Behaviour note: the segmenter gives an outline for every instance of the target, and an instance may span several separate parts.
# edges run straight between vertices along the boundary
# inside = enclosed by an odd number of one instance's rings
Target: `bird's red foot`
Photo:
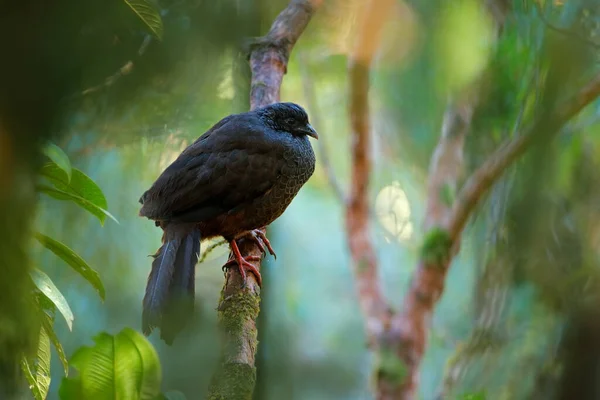
[[[261,229],[256,229],[249,232],[248,236],[250,236],[257,244],[263,254],[266,254],[266,249],[276,260],[277,257],[276,254],[269,241]]]
[[[233,258],[227,261],[223,267],[223,269],[231,267],[233,264],[237,264],[240,274],[243,280],[243,285],[246,286],[246,280],[247,276],[246,271],[249,271],[255,275],[258,285],[261,286],[262,284],[262,278],[260,273],[256,267],[249,262],[252,261],[260,261],[262,257],[256,256],[248,256],[244,258],[241,254],[239,249],[235,240],[229,242],[233,253]]]

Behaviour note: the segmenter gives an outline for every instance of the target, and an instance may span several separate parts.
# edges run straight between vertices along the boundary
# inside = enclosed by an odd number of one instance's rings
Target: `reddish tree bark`
[[[475,102],[474,98],[467,98],[449,105],[444,118],[441,136],[432,158],[429,174],[426,211],[424,223],[425,232],[429,232],[421,257],[403,305],[403,312],[396,316],[394,320],[395,325],[392,329],[394,341],[398,341],[399,356],[407,368],[407,373],[401,385],[392,388],[391,398],[413,399],[418,386],[419,365],[425,351],[428,327],[434,307],[444,290],[445,270],[450,261],[449,242],[442,231],[438,231],[436,227],[445,226],[451,217],[451,200],[444,196],[444,191],[455,191],[463,172],[464,158],[463,150],[465,138],[469,130]]]
[[[223,341],[222,363],[221,367],[214,377],[209,392],[209,400],[251,399],[256,380],[255,357],[258,344],[256,322],[260,308],[260,289],[253,274],[248,274],[245,287],[242,287],[243,280],[237,268],[231,268],[227,271],[219,305],[219,322],[224,334]],[[292,48],[308,24],[313,14],[321,4],[323,0],[292,0],[286,8],[278,15],[267,35],[250,43],[250,65],[252,74],[250,98],[251,110],[280,101],[280,88]],[[241,239],[238,245],[243,256],[263,256],[255,242]],[[253,262],[256,268],[260,270],[260,262]]]
[[[369,83],[369,70],[379,43],[382,29],[395,2],[388,0],[378,1],[370,0],[365,3],[356,44],[349,63],[350,99],[349,108],[352,132],[352,159],[351,186],[346,211],[346,229],[360,306],[366,323],[366,332],[370,345],[377,347],[381,336],[389,324],[390,314],[380,288],[376,256],[369,237],[369,212],[368,189],[371,166],[371,145],[368,101]]]

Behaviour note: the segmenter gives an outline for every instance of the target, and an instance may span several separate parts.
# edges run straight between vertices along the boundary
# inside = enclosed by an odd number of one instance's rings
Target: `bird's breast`
[[[282,169],[282,175],[299,182],[298,183],[301,187],[314,172],[316,160],[314,152],[310,143],[307,137],[301,137],[299,138],[293,138],[291,144],[287,146],[283,156],[284,162],[284,166]]]
[[[242,224],[248,230],[257,228],[268,225],[280,216],[287,208],[298,193],[301,188],[308,180],[312,175],[315,169],[315,156],[310,143],[299,140],[289,146],[280,154],[281,160],[280,169],[280,173],[275,183],[267,193],[256,199],[244,209],[244,215]]]

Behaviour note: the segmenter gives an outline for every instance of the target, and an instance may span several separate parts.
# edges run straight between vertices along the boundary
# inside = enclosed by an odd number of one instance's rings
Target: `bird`
[[[142,331],[147,337],[156,328],[160,328],[162,340],[171,345],[193,312],[195,291],[195,266],[198,260],[201,240],[223,237],[229,244],[233,256],[225,267],[237,266],[245,284],[248,271],[255,275],[258,285],[262,283],[260,272],[249,262],[260,260],[257,256],[242,257],[236,241],[246,236],[256,242],[264,255],[267,251],[275,257],[275,252],[261,229],[270,224],[284,212],[302,187],[314,173],[316,160],[309,136],[318,140],[318,134],[311,125],[306,111],[297,103],[279,102],[246,112],[230,115],[220,120],[184,150],[159,176],[140,198],[141,208],[138,215],[151,220],[163,231],[161,246],[154,255],[143,301]]]

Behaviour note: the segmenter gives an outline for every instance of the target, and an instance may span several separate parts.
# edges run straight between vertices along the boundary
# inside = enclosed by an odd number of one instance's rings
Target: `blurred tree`
[[[477,69],[477,62],[470,60],[469,69],[456,72],[454,78],[464,78],[464,82],[456,81],[452,85],[463,86],[457,94],[456,86],[446,85],[454,98],[445,114],[441,137],[433,155],[429,174],[428,199],[424,223],[425,237],[418,266],[401,312],[396,315],[389,313],[381,296],[376,277],[377,269],[373,254],[369,256],[366,223],[356,230],[349,225],[349,238],[351,250],[354,241],[363,240],[362,251],[354,251],[359,295],[362,299],[368,333],[379,354],[379,364],[376,368],[378,398],[416,398],[420,363],[425,351],[429,320],[434,306],[442,295],[446,271],[460,246],[460,237],[470,215],[483,195],[515,160],[542,137],[557,133],[566,123],[600,94],[600,77],[597,76],[569,101],[564,98],[570,96],[577,77],[591,73],[588,64],[590,47],[561,36],[548,39],[543,49],[541,66],[547,75],[538,88],[540,101],[536,105],[535,115],[525,133],[515,133],[483,162],[466,181],[461,191],[455,195],[465,167],[463,151],[466,134],[471,128],[471,120],[484,87],[494,86],[492,72],[481,74]],[[366,146],[368,131],[364,115],[368,105],[364,94],[351,111],[357,137],[355,144],[359,150]],[[355,174],[355,184],[358,189],[367,185],[370,166],[363,153],[354,152],[354,165],[360,172]],[[504,24],[508,10],[505,3],[488,2],[496,19],[496,31],[505,33]],[[365,190],[351,199],[348,220],[354,222],[360,219],[359,207],[352,214],[352,205],[365,201]],[[482,331],[489,332],[489,326],[476,326],[471,347],[489,348],[489,339],[478,345]],[[351,80],[355,93],[365,93],[365,80]],[[463,1],[458,9],[477,13],[478,4]],[[445,22],[451,24],[456,15],[454,5],[445,10]],[[558,263],[563,269],[568,256],[563,248]],[[450,374],[454,380],[460,372],[455,361]],[[560,243],[578,242],[577,238],[560,237]],[[444,51],[456,50],[449,42],[440,47]],[[539,171],[550,171],[544,167],[535,169],[537,176],[528,180],[541,178]],[[581,20],[576,19],[570,32],[576,32]],[[539,240],[541,235],[531,232],[528,239]],[[506,262],[495,261],[500,269]],[[492,299],[490,303],[493,310],[496,301]],[[570,263],[582,264],[571,258]],[[543,159],[553,159],[547,153]],[[550,227],[541,230],[548,233]],[[556,291],[556,284],[550,286]]]

